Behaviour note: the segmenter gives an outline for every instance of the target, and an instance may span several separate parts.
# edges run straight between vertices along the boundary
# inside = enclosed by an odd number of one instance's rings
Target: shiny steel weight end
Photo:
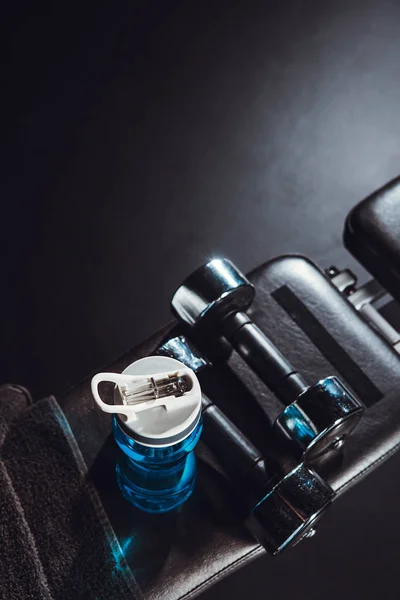
[[[356,426],[362,416],[364,408],[360,402],[336,377],[332,376],[324,379],[311,386],[298,396],[296,400],[286,408],[276,420],[276,426],[281,433],[297,445],[301,454],[304,459],[312,460],[332,450],[338,449]]]
[[[168,340],[158,348],[158,354],[176,359],[183,363],[183,364],[197,373],[206,367],[210,367],[211,363],[203,356],[198,351],[185,336],[177,336]]]
[[[270,491],[261,499],[251,512],[246,521],[246,525],[256,538],[271,554],[275,555],[289,546],[293,546],[306,537],[311,537],[314,533],[314,526],[333,499],[335,494],[331,487],[314,471],[301,464],[288,474]]]
[[[214,259],[199,268],[187,278],[174,294],[171,303],[173,310],[180,319],[193,327],[201,321],[210,323],[217,322],[233,311],[244,311],[253,303],[255,291],[253,286],[241,271],[239,271],[229,259]]]

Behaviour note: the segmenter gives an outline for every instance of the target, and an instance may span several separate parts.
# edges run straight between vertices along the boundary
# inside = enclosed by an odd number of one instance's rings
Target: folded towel
[[[129,600],[142,598],[141,593],[129,568],[96,491],[89,478],[82,456],[63,413],[54,398],[42,400],[32,405],[27,391],[17,386],[2,386],[0,390],[0,567],[1,571],[0,598],[6,600],[92,600]]]

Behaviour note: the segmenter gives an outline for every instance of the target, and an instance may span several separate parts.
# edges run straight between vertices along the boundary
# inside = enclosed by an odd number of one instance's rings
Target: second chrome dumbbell
[[[202,399],[203,425],[203,438],[231,481],[239,490],[249,512],[245,523],[247,528],[267,551],[274,555],[308,537],[315,533],[314,527],[334,498],[336,493],[315,471],[303,463],[284,474],[269,460],[265,460],[258,450],[213,402],[203,394]],[[162,355],[177,359],[197,373],[207,367],[207,362],[182,335],[168,341],[157,350]]]
[[[339,448],[359,421],[364,409],[361,403],[344,385],[337,377],[328,377],[310,386],[279,350],[255,324],[244,311],[251,305],[255,296],[254,287],[232,262],[226,259],[214,259],[198,269],[190,275],[175,293],[171,303],[174,312],[180,320],[192,327],[212,330],[218,335],[223,335],[262,380],[287,407],[276,420],[276,426],[281,433],[297,445],[303,458],[313,459],[334,448]]]

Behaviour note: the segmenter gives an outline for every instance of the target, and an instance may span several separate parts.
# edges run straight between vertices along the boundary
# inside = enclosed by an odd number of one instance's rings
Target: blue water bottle
[[[97,403],[104,412],[113,413],[113,431],[115,439],[122,452],[117,464],[116,471],[118,485],[124,497],[138,508],[150,513],[162,513],[172,510],[187,500],[194,489],[196,478],[196,459],[193,451],[199,439],[202,427],[201,412],[201,389],[195,373],[182,363],[172,358],[161,356],[152,356],[138,360],[127,367],[122,374],[108,373],[99,373],[92,380],[92,392]],[[107,404],[100,397],[98,387],[101,381],[110,381],[116,384],[114,391],[113,404]]]

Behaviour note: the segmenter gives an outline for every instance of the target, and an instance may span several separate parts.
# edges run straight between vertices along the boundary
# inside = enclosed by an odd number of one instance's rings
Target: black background
[[[63,391],[141,341],[169,319],[169,298],[184,276],[211,256],[227,255],[246,271],[279,253],[301,251],[325,266],[333,262],[362,271],[340,245],[345,215],[358,200],[400,173],[400,2],[385,0],[339,0],[329,4],[316,0],[246,2],[151,0],[142,3],[44,4],[14,5],[2,19],[3,59],[3,89],[2,264],[3,280],[0,357],[1,379],[28,385],[36,396]],[[206,597],[261,598],[272,596],[305,598],[396,598],[400,527],[397,523],[400,493],[396,478],[399,459],[394,459],[339,501],[320,527],[322,542],[309,541],[296,556],[259,560],[215,587]]]

